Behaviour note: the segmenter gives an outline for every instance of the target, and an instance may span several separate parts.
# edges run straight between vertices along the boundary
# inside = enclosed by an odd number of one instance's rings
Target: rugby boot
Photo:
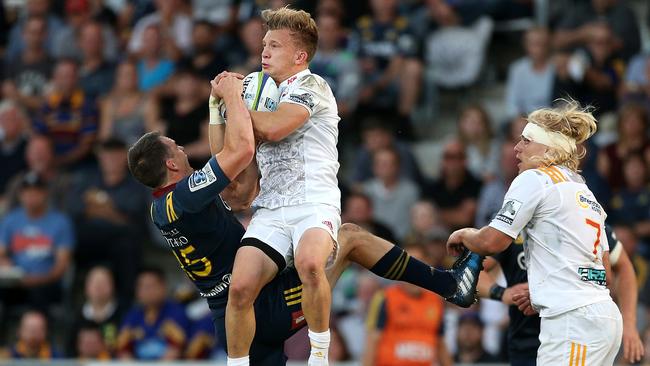
[[[483,261],[484,257],[470,251],[466,249],[460,257],[456,260],[451,269],[447,270],[457,282],[457,290],[450,296],[444,300],[464,308],[469,307],[477,302],[477,287],[479,275],[483,267]]]

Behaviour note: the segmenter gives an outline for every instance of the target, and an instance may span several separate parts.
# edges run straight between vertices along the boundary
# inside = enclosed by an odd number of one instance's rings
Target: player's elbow
[[[282,129],[276,127],[272,127],[262,133],[262,137],[265,141],[274,142],[278,142],[285,138],[287,136],[286,135]]]

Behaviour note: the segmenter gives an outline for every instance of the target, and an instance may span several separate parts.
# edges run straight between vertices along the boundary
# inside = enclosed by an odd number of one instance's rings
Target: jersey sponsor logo
[[[297,78],[297,75],[296,75],[292,77],[287,80],[287,85],[289,85],[294,82]]]
[[[291,317],[292,317],[291,324],[291,330],[299,329],[300,328],[304,325],[306,321],[302,310],[298,310],[300,311],[292,312]]]
[[[288,99],[296,103],[301,104],[309,108],[310,110],[314,108],[315,104],[313,100],[313,96],[309,93],[305,93],[301,94],[291,94]]]
[[[579,206],[585,209],[590,208],[599,214],[602,214],[602,208],[598,202],[590,197],[585,191],[579,190],[581,191],[576,192],[576,200]]]
[[[522,202],[514,199],[508,199],[504,204],[501,209],[497,214],[496,219],[506,223],[510,225],[512,224],[518,212],[522,205]]]
[[[606,286],[606,271],[603,269],[588,268],[584,267],[578,267],[578,273],[581,277],[581,280],[587,282],[593,282],[597,284],[602,286]]]
[[[415,362],[428,362],[432,360],[434,356],[433,348],[432,345],[423,342],[413,341],[403,341],[395,344],[394,355],[396,359],[403,360],[407,360]]]
[[[228,288],[231,282],[231,274],[229,273],[223,276],[221,281],[214,287],[208,292],[200,292],[200,296],[206,298],[213,297],[217,296]]]
[[[188,179],[189,188],[192,193],[198,190],[206,187],[215,182],[217,179],[210,165],[209,161],[202,169],[194,172]]]

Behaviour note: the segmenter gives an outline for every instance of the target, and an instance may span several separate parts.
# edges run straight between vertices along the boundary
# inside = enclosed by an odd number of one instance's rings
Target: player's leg
[[[295,257],[295,266],[303,284],[302,297],[302,307],[309,329],[309,335],[311,346],[311,353],[308,365],[327,365],[329,342],[329,319],[331,303],[331,289],[325,271],[327,261],[335,247],[335,243],[329,233],[321,228],[309,228],[302,234],[297,247]]]
[[[227,351],[230,365],[237,365],[236,359],[242,359],[240,364],[249,365],[245,359],[249,354],[250,348],[255,332],[255,314],[253,304],[263,286],[272,280],[279,270],[277,264],[259,248],[251,246],[243,246],[238,251],[236,255],[232,274],[228,300],[226,308],[226,337],[228,341]]]
[[[405,251],[391,243],[372,234],[356,225],[346,223],[339,229],[338,240],[340,244],[340,251],[339,255],[368,269],[372,272],[386,279],[405,281],[436,293],[457,305],[468,307],[474,302],[479,273],[482,267],[482,258],[476,254],[470,253],[460,259],[451,270],[438,270],[408,255]]]
[[[261,289],[274,278],[279,271],[285,268],[291,249],[291,239],[284,231],[282,222],[275,219],[281,213],[268,210],[259,210],[254,216],[242,241],[242,247],[238,250],[235,260],[229,290],[229,297],[226,309],[226,329],[228,349],[229,365],[248,365],[247,359],[256,329],[254,303]]]

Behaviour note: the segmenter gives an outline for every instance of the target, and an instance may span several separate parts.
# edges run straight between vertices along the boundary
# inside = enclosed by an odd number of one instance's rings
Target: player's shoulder
[[[324,91],[329,87],[326,81],[320,76],[316,74],[310,72],[303,75],[299,77],[296,83],[297,86],[308,88],[318,91]]]
[[[538,169],[529,169],[520,173],[513,181],[512,185],[520,185],[530,187],[539,187],[546,186],[552,184],[552,180],[545,173]]]

